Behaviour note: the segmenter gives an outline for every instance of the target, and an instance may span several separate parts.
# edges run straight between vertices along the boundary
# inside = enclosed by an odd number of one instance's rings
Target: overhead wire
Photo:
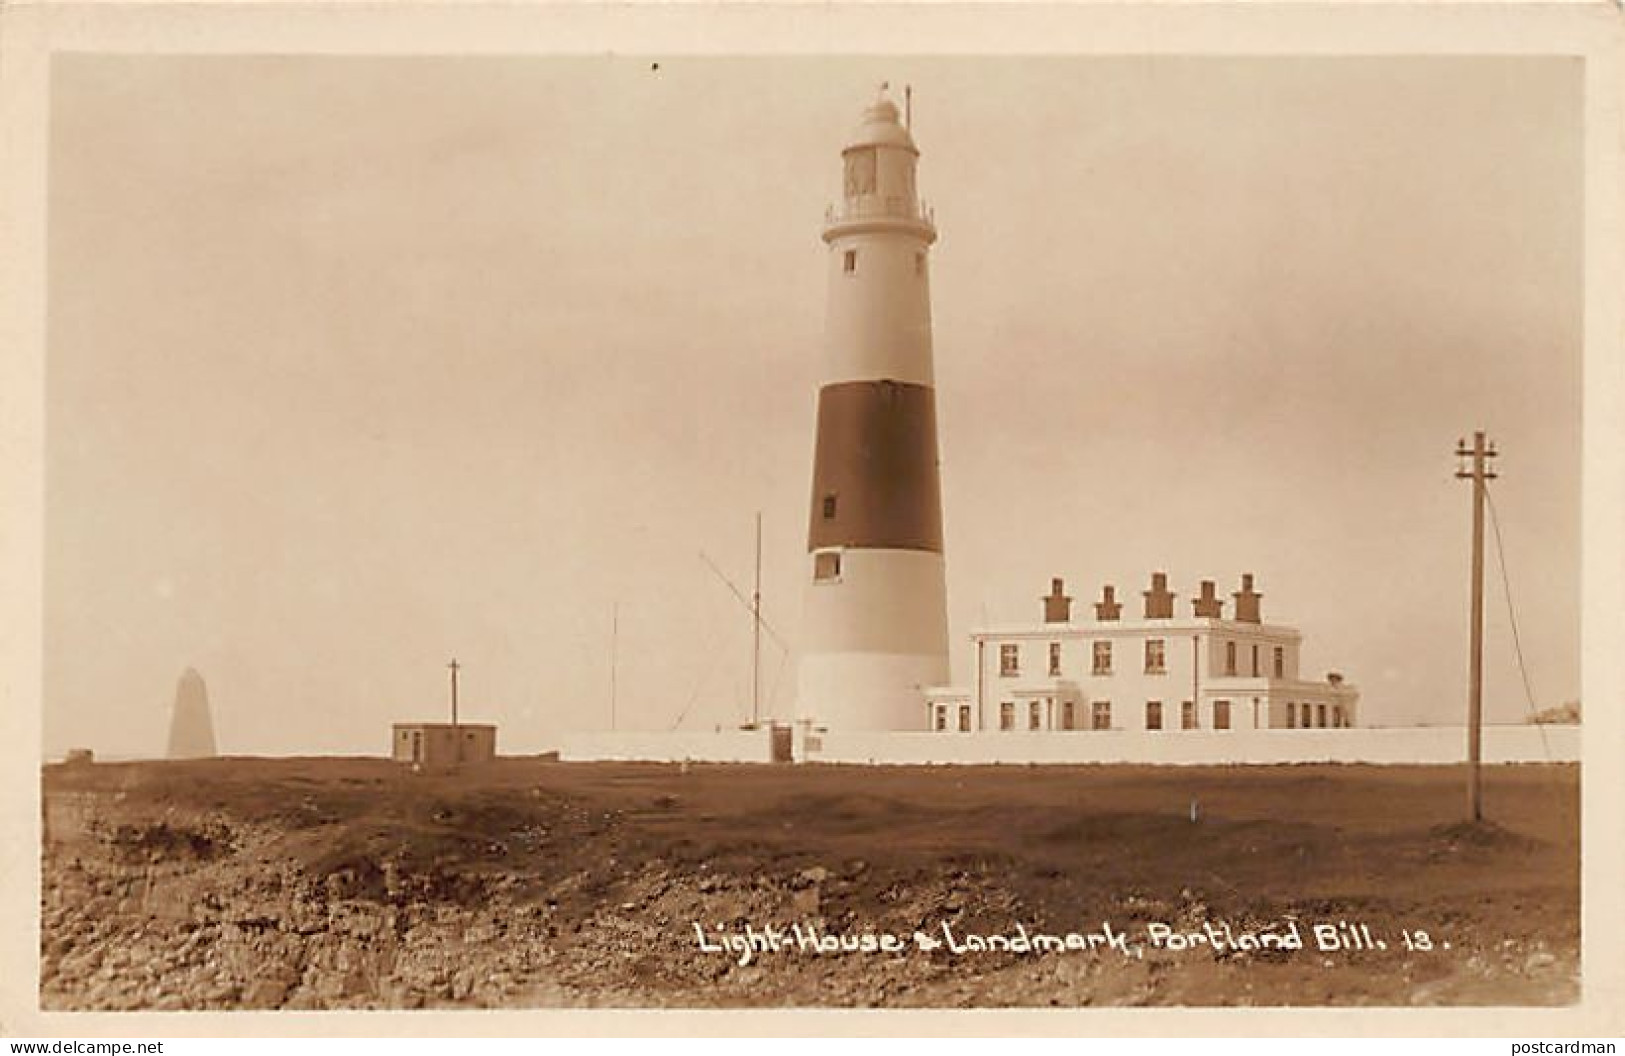
[[[1523,650],[1512,594],[1499,518],[1491,491],[1486,483],[1484,491],[1496,546],[1497,564],[1500,573],[1515,656],[1526,698],[1526,706],[1533,724],[1537,726],[1547,761],[1552,761],[1544,723],[1539,720],[1539,713]]]

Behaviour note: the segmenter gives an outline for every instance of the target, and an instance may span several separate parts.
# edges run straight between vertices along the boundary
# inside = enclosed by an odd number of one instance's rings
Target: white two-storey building
[[[1293,627],[1263,622],[1252,575],[1244,575],[1228,616],[1212,581],[1203,581],[1184,616],[1164,573],[1158,572],[1132,614],[1107,584],[1088,619],[1075,621],[1062,579],[1053,579],[1051,593],[1043,599],[1043,623],[979,629],[972,635],[976,656],[974,683],[970,688],[933,687],[926,691],[927,727],[938,732],[1128,730],[1176,734],[1185,730],[1347,727],[1357,725],[1358,690],[1333,671],[1323,680],[1305,679],[1300,672],[1301,633]]]

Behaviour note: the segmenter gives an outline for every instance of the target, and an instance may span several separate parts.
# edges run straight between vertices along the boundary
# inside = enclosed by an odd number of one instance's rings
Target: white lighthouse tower
[[[830,250],[824,381],[819,391],[798,699],[799,717],[831,730],[926,730],[925,686],[945,683],[948,675],[945,585],[927,257],[937,231],[915,190],[918,149],[884,87],[844,149],[844,198],[828,211],[823,237]]]

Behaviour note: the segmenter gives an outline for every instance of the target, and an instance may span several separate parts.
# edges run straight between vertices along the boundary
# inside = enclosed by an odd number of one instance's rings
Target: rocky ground
[[[1461,775],[1442,768],[893,768],[574,765],[515,759],[458,775],[418,776],[377,760],[221,760],[46,767],[40,999],[46,1009],[566,1007],[1568,1004],[1578,999],[1578,779],[1574,766],[1492,768],[1487,780],[1488,825],[1461,825]],[[732,954],[701,947],[747,928],[798,925],[821,936],[898,935],[900,952]],[[1132,950],[968,951],[924,947],[952,935],[1098,932],[1108,923]],[[1155,922],[1185,933],[1228,924],[1233,934],[1298,925],[1306,950],[1161,949],[1144,942]],[[1312,926],[1363,923],[1387,948],[1316,950]]]

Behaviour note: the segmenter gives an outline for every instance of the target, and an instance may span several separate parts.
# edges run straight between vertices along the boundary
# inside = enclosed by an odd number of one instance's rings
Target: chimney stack
[[[1175,595],[1167,590],[1167,576],[1165,572],[1155,572],[1152,577],[1151,589],[1144,592],[1144,616],[1148,619],[1167,619],[1174,617],[1174,601]]]
[[[1222,618],[1222,609],[1223,603],[1216,595],[1216,583],[1211,580],[1203,580],[1200,585],[1201,589],[1200,596],[1193,600],[1194,615],[1198,618]]]
[[[1234,605],[1234,617],[1238,622],[1261,623],[1261,595],[1254,590],[1254,576],[1250,573],[1244,573],[1241,580],[1241,590],[1233,593]]]
[[[1096,621],[1114,621],[1119,619],[1122,606],[1115,598],[1115,589],[1113,585],[1107,584],[1103,586],[1101,600],[1095,603]]]
[[[1064,583],[1062,578],[1052,578],[1051,593],[1043,598],[1045,623],[1070,623],[1072,597],[1064,593]]]

